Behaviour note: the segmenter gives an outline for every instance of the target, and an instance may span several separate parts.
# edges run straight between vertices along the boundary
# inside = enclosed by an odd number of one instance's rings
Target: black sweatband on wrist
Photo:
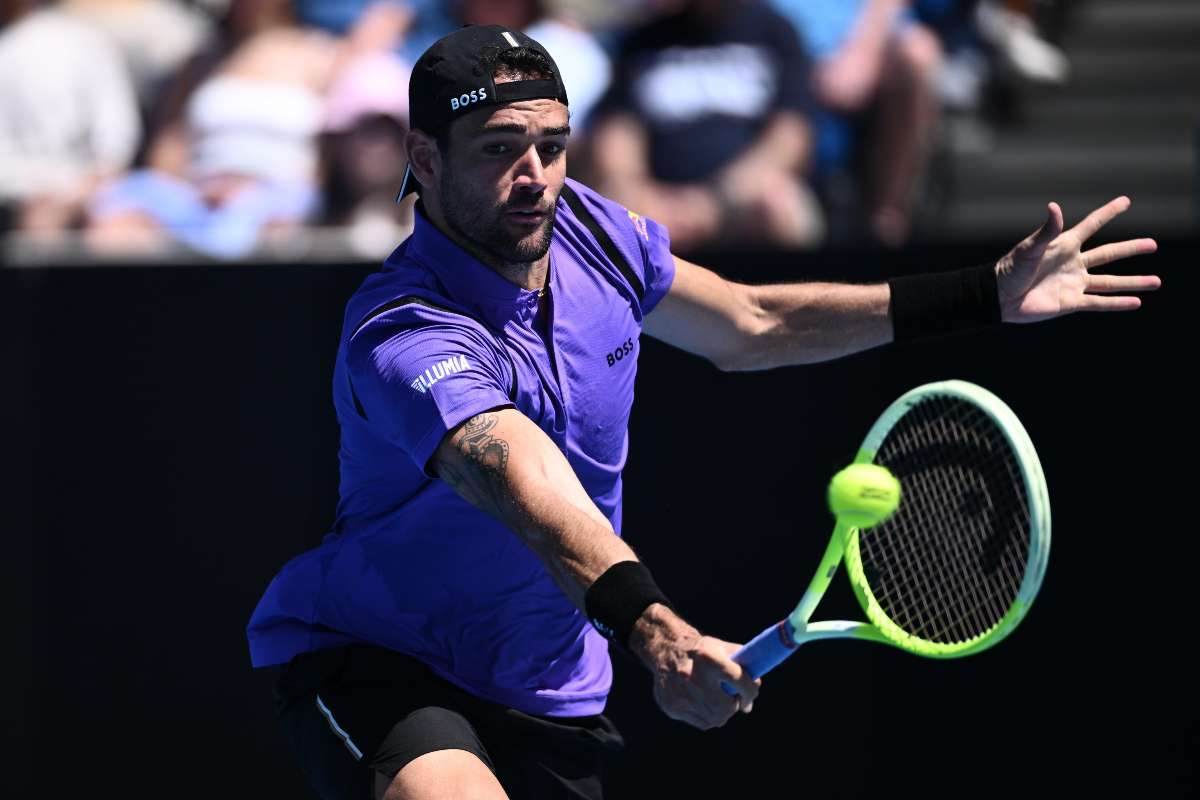
[[[891,291],[891,314],[895,341],[899,342],[998,325],[1002,322],[995,265],[982,265],[956,271],[896,277],[888,281]]]
[[[670,602],[656,584],[649,570],[639,561],[623,561],[613,565],[595,580],[586,592],[584,600],[585,612],[593,626],[606,638],[627,648],[629,638],[635,624],[647,607],[654,603],[661,603],[670,607]]]

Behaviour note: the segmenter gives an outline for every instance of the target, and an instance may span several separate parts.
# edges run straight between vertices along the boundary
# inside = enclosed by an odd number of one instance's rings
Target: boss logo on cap
[[[481,87],[476,90],[460,95],[459,97],[451,98],[450,102],[452,110],[457,110],[461,108],[487,98],[486,87]]]

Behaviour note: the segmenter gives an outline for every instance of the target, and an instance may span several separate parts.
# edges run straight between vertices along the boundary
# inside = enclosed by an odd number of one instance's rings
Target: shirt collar
[[[492,323],[499,324],[511,319],[527,317],[536,306],[537,291],[524,289],[505,279],[450,239],[418,210],[414,215],[414,227],[405,255],[414,259],[432,271],[447,292],[449,298],[462,305],[480,310]]]

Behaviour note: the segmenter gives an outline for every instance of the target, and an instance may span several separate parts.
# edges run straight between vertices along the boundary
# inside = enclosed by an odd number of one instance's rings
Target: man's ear
[[[405,138],[405,147],[408,154],[409,165],[416,179],[424,186],[434,186],[438,185],[437,177],[441,171],[440,151],[434,138],[419,130],[409,130]]]

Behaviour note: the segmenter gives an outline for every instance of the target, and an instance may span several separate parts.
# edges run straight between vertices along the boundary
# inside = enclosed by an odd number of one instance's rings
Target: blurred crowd
[[[569,172],[629,207],[664,223],[680,251],[742,243],[797,248],[815,247],[838,236],[895,248],[910,239],[945,115],[978,113],[987,84],[999,74],[1053,84],[1066,78],[1066,61],[1034,23],[1034,0],[5,0],[0,13],[0,232],[35,238],[70,236],[96,254],[154,253],[170,248],[231,260],[319,231],[331,234],[353,255],[375,257],[388,252],[411,227],[411,206],[392,202],[405,165],[408,73],[417,57],[434,39],[464,23],[496,24],[525,31],[546,46],[560,67],[570,100],[573,129]]]

